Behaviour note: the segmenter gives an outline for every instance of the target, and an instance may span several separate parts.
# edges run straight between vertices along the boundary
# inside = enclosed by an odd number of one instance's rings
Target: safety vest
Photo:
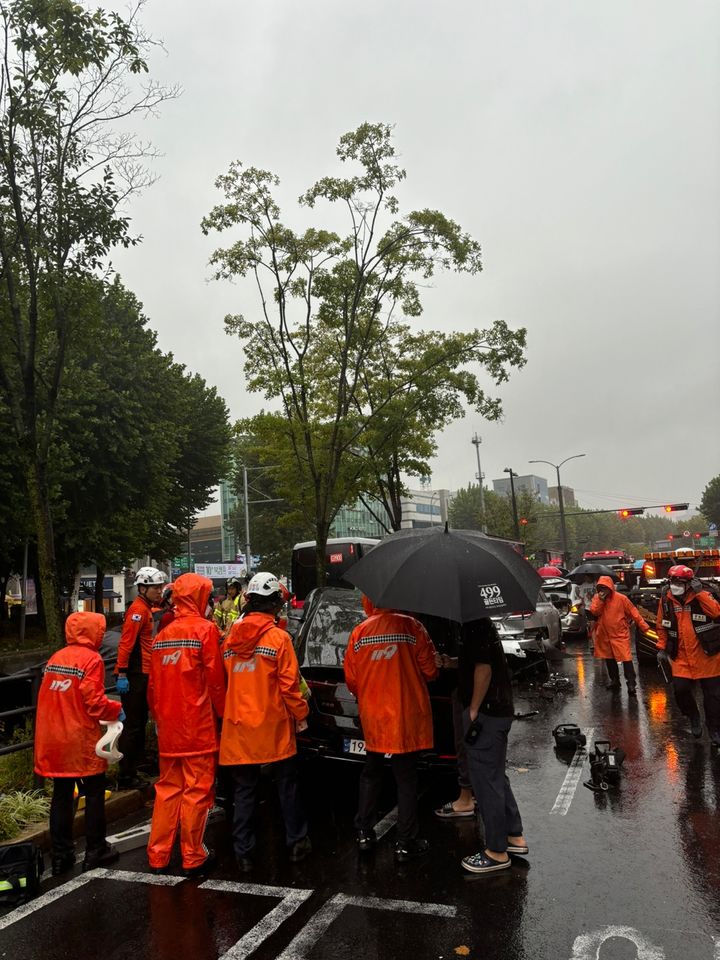
[[[695,596],[689,605],[692,625],[698,640],[706,655],[710,656],[720,652],[720,621],[706,614],[701,605],[698,596]],[[664,593],[662,599],[663,614],[662,625],[666,630],[669,640],[667,653],[674,660],[678,653],[678,613],[686,606]]]

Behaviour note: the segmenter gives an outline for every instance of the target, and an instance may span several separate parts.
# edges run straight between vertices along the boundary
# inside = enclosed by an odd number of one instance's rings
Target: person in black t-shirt
[[[464,710],[463,717],[466,730],[466,746],[470,779],[485,829],[485,849],[462,860],[463,869],[480,874],[496,872],[511,867],[510,854],[527,855],[529,851],[523,832],[522,820],[505,771],[508,736],[514,716],[514,708],[511,681],[501,642],[491,619],[481,619],[463,625],[459,662],[459,691]]]

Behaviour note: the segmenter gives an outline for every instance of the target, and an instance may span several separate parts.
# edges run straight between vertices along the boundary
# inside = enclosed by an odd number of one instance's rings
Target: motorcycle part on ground
[[[556,745],[558,749],[570,749],[574,750],[578,748],[586,745],[586,738],[577,725],[571,724],[559,724],[552,732]]]
[[[549,679],[542,684],[543,695],[552,698],[556,692],[565,692],[573,690],[573,685],[570,678],[556,673],[551,673]]]
[[[601,791],[606,792],[612,787],[619,786],[622,765],[626,755],[622,748],[618,747],[611,749],[610,741],[595,741],[594,751],[589,753],[591,778],[583,783],[587,788],[596,792]]]

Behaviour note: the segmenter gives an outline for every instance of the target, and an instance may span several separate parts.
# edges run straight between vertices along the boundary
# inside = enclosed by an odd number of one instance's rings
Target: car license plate
[[[356,739],[344,738],[344,752],[353,755],[366,755],[366,746],[365,741]]]

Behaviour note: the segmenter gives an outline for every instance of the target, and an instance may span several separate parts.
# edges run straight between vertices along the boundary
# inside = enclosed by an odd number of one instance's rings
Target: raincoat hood
[[[365,613],[368,618],[374,615],[377,609],[374,605],[370,598],[363,594],[362,597],[362,606]]]
[[[611,592],[615,592],[615,585],[613,581],[610,577],[606,576],[601,576],[596,583],[599,588],[600,586],[605,587],[611,591]]]
[[[276,626],[275,619],[271,613],[253,612],[244,615],[241,620],[237,621],[233,626],[225,644],[225,649],[231,649],[242,659],[249,659],[253,653],[261,637]]]
[[[180,576],[174,583],[172,599],[176,617],[198,616],[204,617],[208,602],[213,589],[212,580],[194,573],[189,573]]]
[[[80,644],[91,647],[96,650],[100,648],[106,629],[106,620],[103,614],[88,612],[76,612],[69,616],[65,625],[65,636],[67,644]]]

